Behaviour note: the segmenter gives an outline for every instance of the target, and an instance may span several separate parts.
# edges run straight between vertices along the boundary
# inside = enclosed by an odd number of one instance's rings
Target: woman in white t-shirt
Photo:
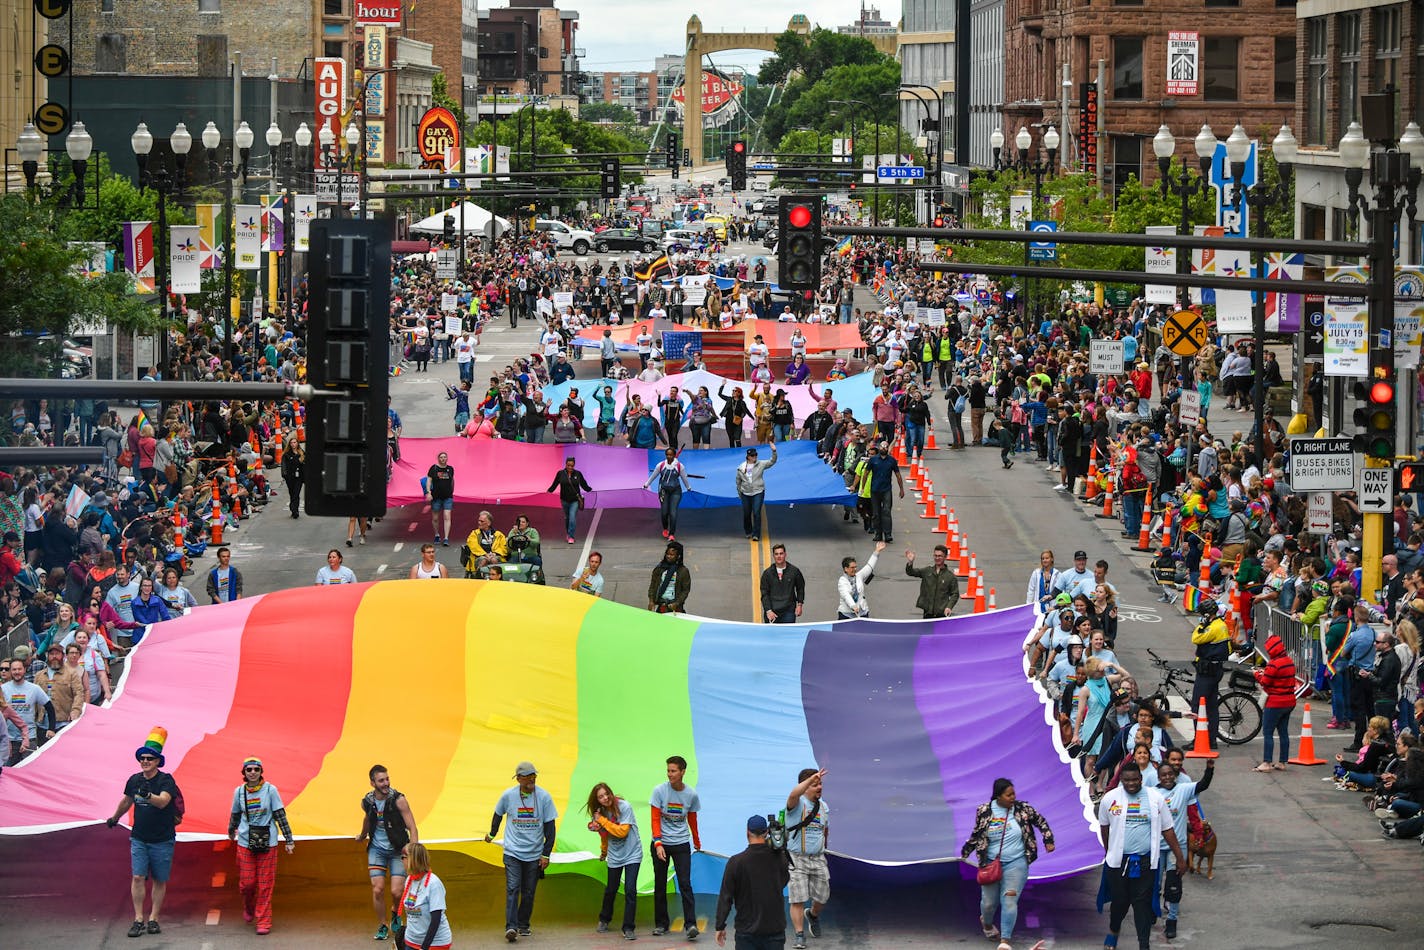
[[[406,846],[404,853],[406,868],[408,875],[400,901],[400,910],[405,923],[405,945],[412,950],[449,950],[454,939],[447,915],[447,901],[445,884],[431,871],[427,849],[421,844],[413,842]]]

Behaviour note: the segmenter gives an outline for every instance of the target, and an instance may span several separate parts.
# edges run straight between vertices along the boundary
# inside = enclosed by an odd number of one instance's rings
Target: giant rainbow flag
[[[660,615],[558,589],[458,579],[436,584],[403,580],[268,593],[156,625],[135,650],[111,706],[88,708],[78,722],[25,762],[0,774],[0,834],[33,834],[102,822],[136,767],[133,754],[155,724],[167,727],[166,765],[184,793],[187,814],[179,830],[186,839],[223,838],[242,759],[256,754],[284,796],[295,832],[301,837],[347,838],[359,825],[369,766],[380,761],[409,800],[424,842],[443,842],[493,864],[502,862],[498,845],[479,842],[518,761],[533,760],[560,813],[555,866],[598,875],[597,841],[580,806],[600,780],[633,805],[648,844],[648,798],[672,753],[684,755],[700,796],[702,844],[713,860],[744,848],[746,818],[780,810],[802,766],[824,766],[834,853],[873,868],[956,860],[995,778],[1003,776],[1052,823],[1058,848],[1032,865],[1034,878],[1053,878],[1095,867],[1102,857],[1086,804],[1038,695],[1023,674],[1021,641],[1034,616],[1029,606],[939,621],[857,621],[772,627]]]

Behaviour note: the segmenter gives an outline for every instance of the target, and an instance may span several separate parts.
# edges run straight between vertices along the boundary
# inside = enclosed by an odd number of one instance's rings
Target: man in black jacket
[[[802,574],[797,567],[787,561],[785,545],[777,544],[772,547],[773,564],[763,571],[760,580],[761,605],[766,623],[795,623],[801,615],[805,598],[805,582]]]
[[[773,950],[784,946],[786,921],[782,893],[789,881],[789,867],[786,854],[771,849],[767,843],[768,820],[760,815],[754,815],[747,820],[747,848],[729,859],[724,870],[715,919],[716,941],[719,946],[725,946],[727,918],[734,905],[736,909],[735,950]]]

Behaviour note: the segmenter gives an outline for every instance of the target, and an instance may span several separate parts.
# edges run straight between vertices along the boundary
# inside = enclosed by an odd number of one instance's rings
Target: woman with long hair
[[[80,652],[77,663],[84,673],[86,694],[90,705],[108,703],[112,695],[107,659],[91,637],[91,630],[87,626],[75,632],[73,646],[77,646]],[[66,651],[70,650],[71,646],[66,646]]]
[[[711,449],[711,431],[717,415],[707,386],[700,386],[695,396],[692,397],[687,414],[693,449]]]
[[[75,610],[69,603],[61,601],[58,605],[58,612],[55,621],[35,639],[36,645],[35,649],[38,655],[44,655],[51,643],[61,643],[71,636],[79,627]]]
[[[405,947],[414,950],[448,950],[454,941],[447,913],[447,898],[445,884],[432,872],[428,852],[424,845],[413,841],[405,847],[403,854],[408,875],[399,904],[399,910],[405,922]]]
[[[744,399],[741,387],[733,387],[731,398],[726,397],[724,386],[719,386],[718,397],[725,400],[720,414],[724,421],[730,447],[738,447],[742,445],[743,423],[750,411]]]
[[[587,827],[601,836],[600,860],[607,864],[607,881],[599,914],[598,933],[608,932],[613,916],[614,904],[621,879],[624,889],[622,933],[626,940],[635,939],[635,922],[637,902],[637,884],[642,850],[635,814],[627,801],[615,795],[607,783],[599,782],[592,788],[585,807],[591,819]]]
[[[985,938],[999,941],[997,950],[1012,950],[1009,943],[1017,922],[1018,903],[1028,878],[1029,867],[1038,858],[1037,842],[1032,829],[1037,828],[1049,853],[1055,849],[1053,833],[1047,821],[1028,803],[1017,800],[1013,782],[1007,778],[998,778],[993,783],[991,799],[977,808],[972,832],[961,848],[961,857],[966,860],[973,851],[981,879],[980,921]],[[992,870],[996,864],[998,872],[996,877]],[[999,924],[993,922],[997,913]]]
[[[1096,761],[1111,738],[1106,718],[1112,712],[1111,688],[1106,677],[1106,665],[1100,657],[1089,657],[1084,664],[1087,681],[1077,694],[1078,703],[1072,742],[1081,745],[1083,774],[1091,778],[1096,774]]]

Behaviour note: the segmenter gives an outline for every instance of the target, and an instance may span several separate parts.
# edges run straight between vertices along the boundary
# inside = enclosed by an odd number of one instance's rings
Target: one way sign
[[[1392,511],[1393,467],[1383,467],[1381,468],[1360,468],[1361,488],[1359,499],[1359,506],[1362,512],[1386,514]]]

